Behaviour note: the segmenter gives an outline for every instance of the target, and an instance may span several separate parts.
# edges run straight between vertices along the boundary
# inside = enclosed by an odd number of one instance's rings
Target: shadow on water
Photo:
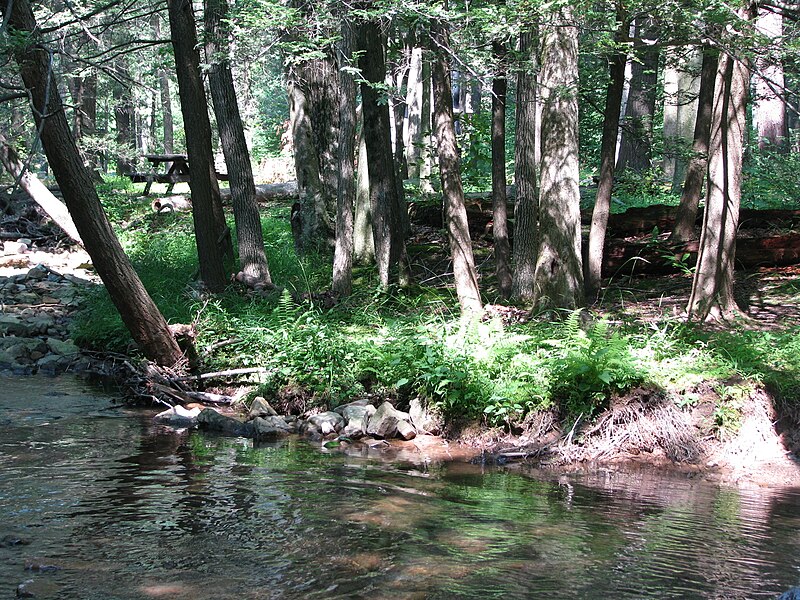
[[[151,425],[150,414],[115,409],[109,399],[84,390],[73,380],[0,380],[8,392],[0,407],[0,514],[4,514],[0,534],[25,538],[29,545],[0,546],[0,589],[8,591],[25,579],[39,598],[215,598],[771,598],[800,581],[800,490],[738,490],[683,478],[667,478],[646,470],[624,474],[603,471],[547,477],[459,463],[393,462],[326,452],[295,439],[253,447],[252,441],[164,431]],[[57,571],[39,573],[24,570],[31,563],[59,566]]]

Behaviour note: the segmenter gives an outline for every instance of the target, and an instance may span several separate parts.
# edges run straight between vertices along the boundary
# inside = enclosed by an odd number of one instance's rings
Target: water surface
[[[566,475],[545,482],[514,472],[455,463],[443,464],[427,461],[423,450],[412,461],[386,462],[377,454],[350,457],[295,440],[265,445],[186,432],[175,434],[151,425],[151,412],[126,410],[73,379],[0,379],[0,538],[21,538],[30,544],[0,547],[0,597],[13,597],[15,586],[25,581],[38,598],[80,599],[425,598],[770,598],[800,582],[800,489],[739,490],[684,478],[667,478],[650,473]],[[35,572],[31,565],[58,566],[56,571]]]

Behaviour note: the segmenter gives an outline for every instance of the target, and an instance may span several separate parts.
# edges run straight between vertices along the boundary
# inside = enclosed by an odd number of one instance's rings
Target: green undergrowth
[[[709,382],[746,381],[771,387],[783,403],[795,403],[800,393],[800,341],[799,331],[708,333],[682,323],[611,322],[599,314],[565,313],[561,319],[504,324],[497,320],[461,321],[451,291],[417,286],[409,290],[374,291],[374,274],[367,270],[356,270],[356,294],[332,308],[325,308],[324,298],[316,294],[329,288],[329,260],[318,257],[297,258],[293,249],[287,206],[269,211],[262,221],[273,280],[282,288],[267,295],[255,295],[234,284],[224,293],[209,297],[199,294],[193,285],[197,264],[189,213],[153,214],[141,205],[149,201],[123,194],[117,200],[109,198],[120,238],[151,295],[171,323],[195,323],[198,332],[197,345],[206,371],[250,367],[266,369],[258,391],[268,397],[288,388],[304,390],[310,404],[339,405],[367,392],[403,403],[418,396],[450,417],[480,418],[492,425],[515,425],[533,410],[556,409],[564,418],[591,417],[607,406],[610,398],[639,386],[663,390],[684,408],[696,401],[698,387]],[[80,344],[105,351],[131,352],[130,339],[103,288],[90,291],[87,306],[76,321],[74,335]],[[719,418],[724,427],[730,416],[723,411],[735,403],[721,404]]]

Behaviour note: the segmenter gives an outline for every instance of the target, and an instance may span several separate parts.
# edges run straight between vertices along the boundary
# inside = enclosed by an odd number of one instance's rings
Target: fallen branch
[[[249,374],[268,374],[270,370],[262,367],[254,367],[252,368],[243,368],[226,370],[190,376],[185,376],[177,378],[178,381],[182,381],[201,380],[224,377]]]

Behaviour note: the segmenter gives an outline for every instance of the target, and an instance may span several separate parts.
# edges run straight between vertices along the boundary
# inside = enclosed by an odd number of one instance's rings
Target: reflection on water
[[[685,479],[669,479],[648,473],[569,475],[550,481],[462,464],[433,464],[423,461],[386,464],[373,459],[327,453],[296,440],[254,447],[250,441],[171,433],[153,427],[148,414],[123,410],[72,380],[0,380],[5,392],[0,408],[0,539],[0,595],[12,596],[14,587],[25,580],[38,598],[94,599],[173,598],[199,599],[282,598],[771,598],[800,580],[800,490],[742,491]],[[28,565],[55,565],[59,571],[41,573],[25,569]],[[23,538],[29,545],[9,545],[12,538]]]

